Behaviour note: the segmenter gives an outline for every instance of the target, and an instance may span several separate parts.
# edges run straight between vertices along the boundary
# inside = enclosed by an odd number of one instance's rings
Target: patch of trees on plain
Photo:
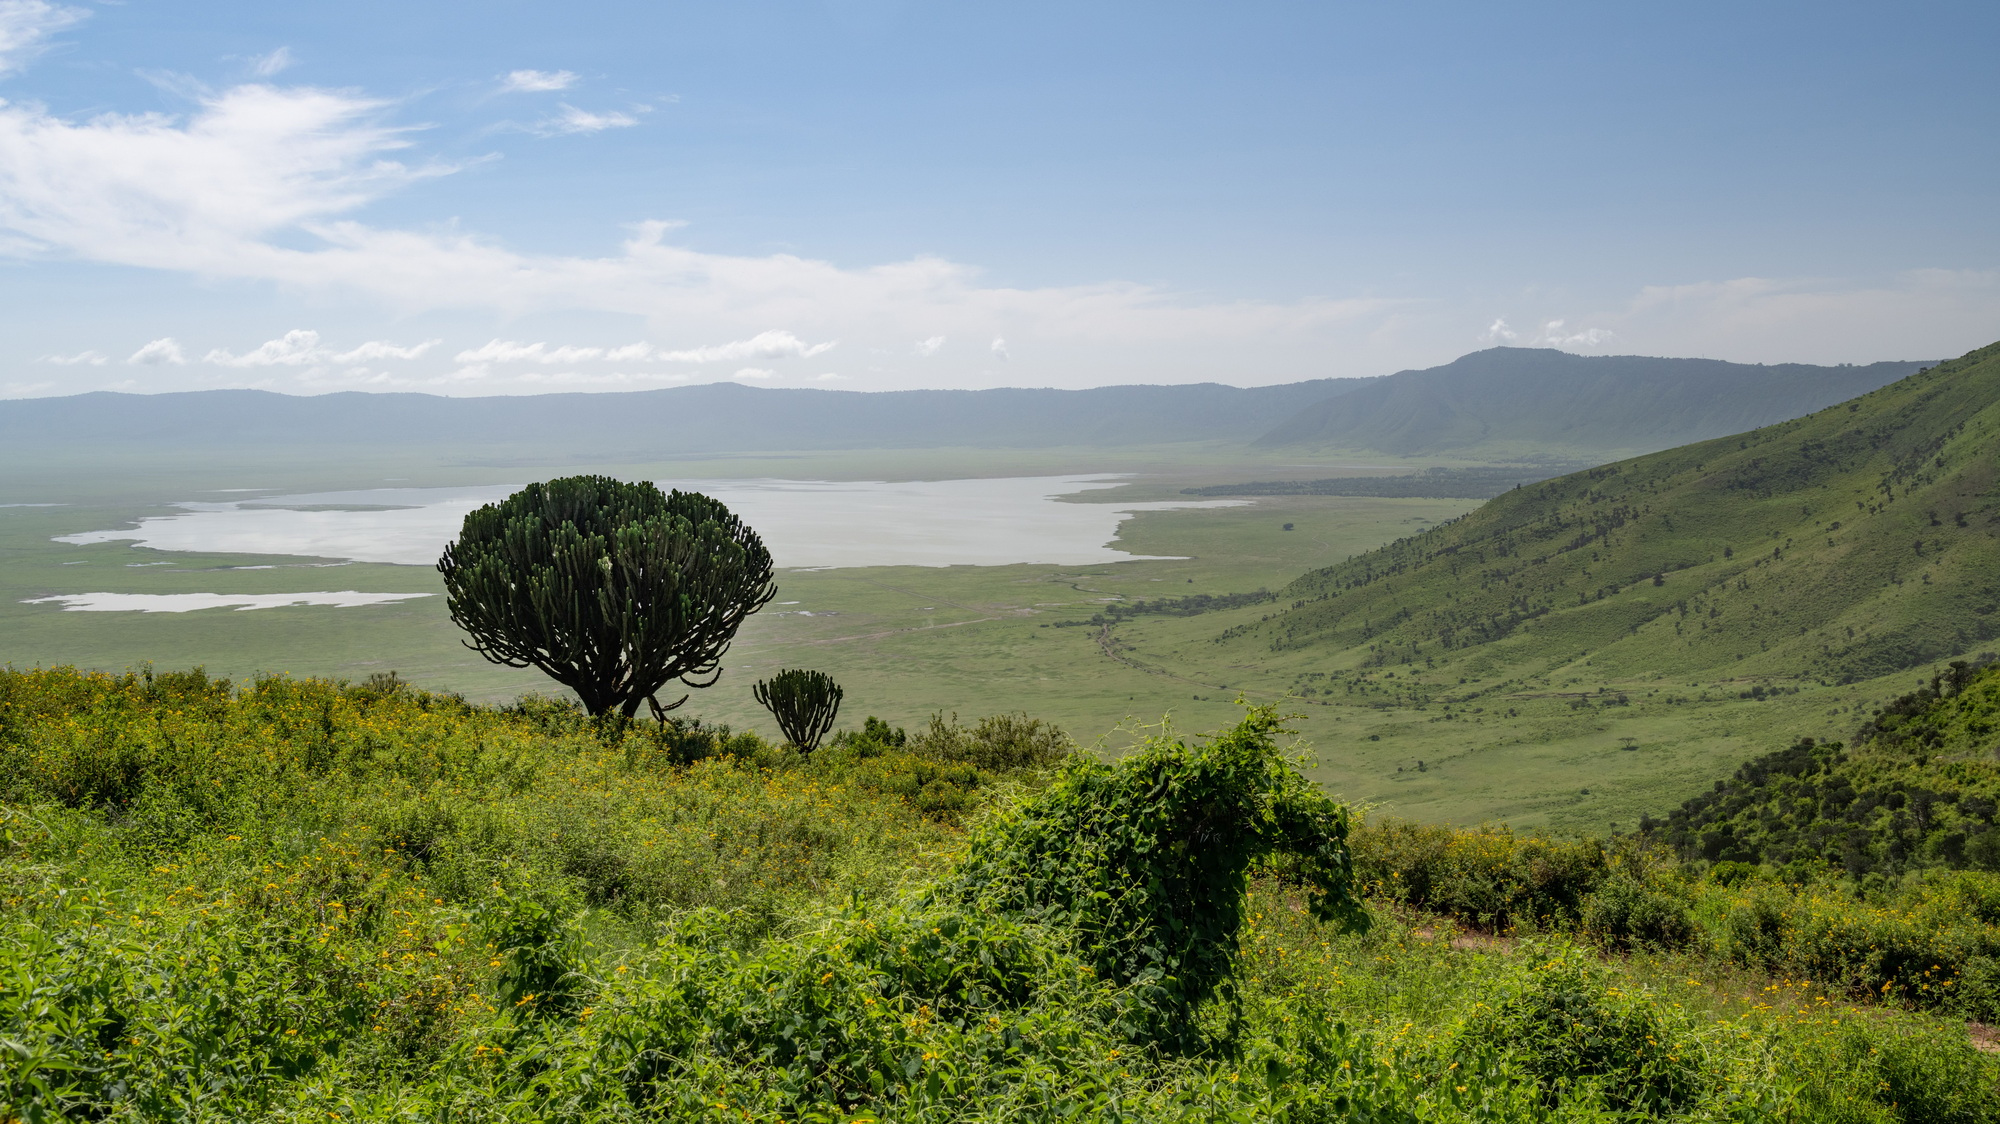
[[[1421,473],[1381,476],[1347,476],[1309,480],[1252,482],[1183,489],[1181,494],[1207,496],[1264,496],[1315,495],[1393,498],[1449,498],[1488,499],[1518,487],[1589,467],[1583,464],[1566,464],[1468,468],[1433,467]]]

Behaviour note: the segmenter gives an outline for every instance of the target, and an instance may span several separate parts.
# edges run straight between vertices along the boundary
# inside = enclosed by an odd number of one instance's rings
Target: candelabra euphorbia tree
[[[660,717],[687,698],[662,705],[655,696],[676,681],[690,688],[708,687],[720,677],[720,659],[744,620],[775,596],[772,559],[758,535],[720,502],[708,496],[598,476],[573,476],[530,485],[510,497],[467,514],[460,537],[439,558],[452,619],[470,634],[466,645],[494,662],[513,667],[536,667],[575,692],[590,714],[634,716],[643,701]]]
[[[810,755],[833,724],[843,696],[843,690],[826,674],[814,670],[786,669],[766,681],[758,681],[753,690],[756,699],[772,713],[784,735],[806,755]]]

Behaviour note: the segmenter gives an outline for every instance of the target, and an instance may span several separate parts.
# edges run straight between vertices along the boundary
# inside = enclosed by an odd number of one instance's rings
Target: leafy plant
[[[758,535],[719,502],[707,496],[597,476],[574,476],[536,484],[466,515],[461,535],[439,558],[452,619],[470,634],[467,646],[504,666],[538,668],[575,692],[590,714],[633,716],[643,701],[662,714],[686,699],[662,706],[654,695],[675,680],[693,688],[711,686],[720,675],[720,659],[744,620],[775,596],[772,559]]]
[[[1355,889],[1347,846],[1348,812],[1301,775],[1273,740],[1282,723],[1273,707],[1252,707],[1242,722],[1199,745],[1162,733],[1114,765],[1077,757],[1051,787],[978,835],[957,871],[939,892],[996,913],[1067,926],[1099,976],[1137,996],[1133,1034],[1171,1049],[1194,1050],[1202,1040],[1194,1015],[1204,1000],[1229,997],[1247,877],[1254,863],[1284,855],[1315,916],[1352,930],[1369,923]]]

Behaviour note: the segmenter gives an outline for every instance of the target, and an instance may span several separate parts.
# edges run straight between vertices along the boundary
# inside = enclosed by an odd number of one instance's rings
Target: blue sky
[[[473,394],[632,389],[715,380],[864,389],[1217,381],[1246,385],[1427,366],[1494,343],[1771,362],[1941,358],[2000,338],[2000,95],[1989,78],[2000,4],[937,4],[885,2],[678,4],[71,2],[0,0],[0,396],[256,385],[298,394],[351,389]]]

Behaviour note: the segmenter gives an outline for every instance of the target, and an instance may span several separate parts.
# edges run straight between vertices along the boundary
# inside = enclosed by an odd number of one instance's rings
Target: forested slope
[[[1292,608],[1223,635],[1222,641],[1279,651],[1324,650],[1332,667],[1429,661],[1471,675],[1540,673],[1587,657],[1600,677],[1710,674],[1865,679],[1968,651],[2000,635],[2000,510],[1992,495],[2000,444],[2000,345],[1993,345],[1804,418],[1616,463],[1511,491],[1459,520],[1303,576],[1279,594]]]

